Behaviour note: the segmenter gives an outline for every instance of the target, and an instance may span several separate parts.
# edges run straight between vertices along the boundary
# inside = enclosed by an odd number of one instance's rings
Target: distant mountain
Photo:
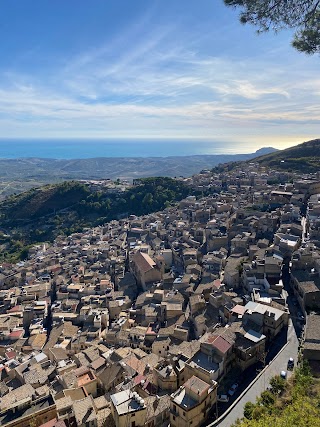
[[[272,147],[264,147],[259,149],[253,154],[256,156],[264,155],[275,152],[278,152],[279,150]]]
[[[263,155],[253,159],[261,164],[260,165],[279,169],[290,170],[303,173],[311,173],[320,171],[320,139],[317,139],[308,141],[287,149]]]
[[[174,177],[179,176],[190,176],[199,172],[203,169],[211,169],[218,164],[235,161],[242,161],[251,159],[262,154],[271,153],[277,150],[272,147],[258,149],[255,153],[230,155],[203,155],[137,158],[97,158],[64,160],[58,159],[25,158],[15,159],[0,159],[0,197],[30,189],[43,184],[60,182],[64,180],[81,179],[115,179],[119,178],[131,180],[135,178],[158,176]]]

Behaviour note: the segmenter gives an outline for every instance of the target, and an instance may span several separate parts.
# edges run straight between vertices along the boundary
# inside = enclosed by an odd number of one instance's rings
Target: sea
[[[126,139],[109,140],[97,139],[0,139],[0,158],[6,159],[25,158],[83,159],[85,158],[108,157],[161,157],[176,156],[232,154],[253,153],[259,148],[255,143],[245,144],[241,143],[194,140],[142,139],[144,140]]]

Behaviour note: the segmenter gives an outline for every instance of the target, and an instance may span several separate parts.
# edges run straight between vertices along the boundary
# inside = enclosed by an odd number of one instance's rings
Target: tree
[[[296,30],[292,44],[297,50],[309,54],[320,53],[320,0],[286,0],[224,0],[225,4],[228,6],[241,8],[240,18],[240,22],[244,24],[249,23],[258,27],[258,33],[273,30],[276,32],[282,29],[289,28],[297,29]]]
[[[268,390],[264,390],[266,391],[263,391],[260,397],[260,399],[258,399],[258,402],[262,405],[266,407],[272,407],[274,404],[275,400],[275,396]]]
[[[255,410],[256,406],[256,405],[249,401],[249,402],[246,403],[244,407],[244,417],[250,420],[252,419],[254,410]]]
[[[270,383],[272,390],[273,393],[278,394],[283,392],[285,388],[285,380],[279,375],[276,376],[272,378],[271,377]]]

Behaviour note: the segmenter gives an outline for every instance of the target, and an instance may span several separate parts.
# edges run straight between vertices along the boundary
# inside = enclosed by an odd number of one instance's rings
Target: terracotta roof
[[[244,314],[246,310],[245,307],[238,304],[234,307],[233,307],[231,311],[234,313],[239,314],[237,315],[242,315]]]
[[[66,425],[64,421],[63,420],[59,420],[56,418],[53,419],[45,423],[38,427],[66,427]]]
[[[7,310],[7,313],[11,313],[18,312],[23,310],[23,306],[22,305],[18,305],[11,308],[12,309]]]
[[[127,365],[139,374],[142,375],[144,374],[146,368],[146,364],[141,360],[137,359],[134,355],[131,356],[123,360],[126,364]]]
[[[231,348],[231,344],[221,336],[218,336],[214,342],[213,341],[213,346],[218,349],[221,353],[225,354]]]
[[[10,339],[11,338],[17,339],[20,338],[24,335],[24,331],[23,329],[19,329],[19,330],[12,331],[9,335]]]
[[[193,376],[183,384],[185,388],[190,390],[196,394],[202,395],[205,392],[210,388],[210,385],[196,376]]]
[[[76,369],[73,371],[76,377],[79,377],[86,374],[90,372],[90,369],[88,367],[84,366],[80,366],[80,367]]]
[[[18,354],[14,351],[9,351],[5,353],[5,356],[8,360],[13,358]]]
[[[136,252],[133,258],[134,263],[137,265],[138,269],[144,272],[150,271],[152,269],[156,266],[156,264],[149,255],[146,254],[141,252]]]

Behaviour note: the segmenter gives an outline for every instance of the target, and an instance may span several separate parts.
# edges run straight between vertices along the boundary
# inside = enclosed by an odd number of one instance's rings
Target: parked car
[[[284,379],[286,379],[287,375],[287,372],[283,370],[280,372],[280,377]]]
[[[290,357],[287,364],[287,369],[289,370],[293,370],[294,366],[294,359]]]
[[[232,396],[233,396],[238,387],[238,384],[236,383],[234,383],[230,388],[228,392],[229,395]]]
[[[229,399],[228,395],[224,394],[218,396],[218,401],[223,402],[228,402],[229,400]]]

